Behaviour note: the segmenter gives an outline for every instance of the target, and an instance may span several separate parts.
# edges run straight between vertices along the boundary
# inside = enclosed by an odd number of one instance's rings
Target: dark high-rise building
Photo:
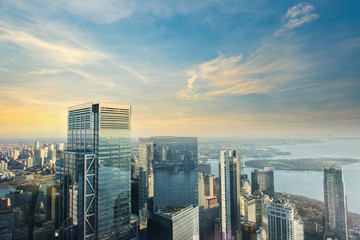
[[[46,193],[46,219],[54,221],[55,225],[55,228],[58,229],[59,227],[59,213],[60,209],[59,206],[60,202],[59,191],[59,187],[58,185],[56,186],[47,186]]]
[[[139,196],[141,201],[140,208],[143,207],[147,197],[153,195],[154,198],[153,203],[155,211],[159,206],[186,206],[191,204],[197,207],[198,203],[198,183],[197,158],[198,153],[197,138],[193,137],[154,137],[146,139],[140,139],[139,156],[139,168],[140,192]],[[153,174],[153,190],[151,185],[148,181],[151,174]]]
[[[131,113],[131,108],[127,105],[100,103],[88,103],[68,108],[68,128],[67,149],[64,153],[64,170],[62,182],[63,199],[62,200],[65,220],[62,224],[66,239],[129,239],[131,217],[130,213],[131,191],[130,165],[131,155],[130,137],[131,127],[130,121]]]
[[[172,239],[191,239],[195,239],[199,237],[199,228],[198,221],[199,217],[198,200],[198,151],[197,138],[191,137],[153,137],[148,139],[140,139],[139,156],[139,182],[140,195],[139,193],[140,208],[143,208],[145,203],[147,204],[152,196],[152,207],[147,208],[152,212],[150,217],[149,228],[150,234],[153,239],[167,239],[165,235],[157,235],[161,229],[170,233],[177,237]],[[163,222],[175,222],[179,221],[186,215],[198,223],[191,228],[187,228],[185,221],[182,224],[176,223],[178,227],[170,228],[160,224]],[[171,212],[176,215],[168,214]],[[177,232],[182,230],[183,233]]]
[[[241,162],[240,158],[236,153],[236,151],[221,151],[220,156],[220,166],[219,170],[220,174],[220,188],[221,228],[222,240],[239,239],[241,235],[240,208],[240,192]]]
[[[131,182],[131,213],[137,215],[139,214],[139,181],[135,179],[132,179]]]
[[[199,240],[199,207],[194,207],[190,205],[186,207],[169,207],[163,208],[156,213],[151,214],[151,219],[149,223],[149,227],[151,230],[150,239],[153,240]]]
[[[266,168],[263,170],[256,170],[251,173],[251,186],[252,194],[256,193],[261,194],[265,194],[273,198],[275,197],[274,184],[274,173],[272,168]]]
[[[340,167],[324,167],[324,209],[325,225],[324,227],[325,239],[330,239],[347,240],[348,238],[347,215],[347,211],[345,191],[345,186],[343,174],[343,169]]]
[[[140,138],[139,145],[139,160],[138,164],[139,174],[139,206],[139,212],[140,224],[146,226],[148,215],[150,211],[150,200],[153,196],[153,169],[152,165],[153,155],[153,144],[150,138]]]
[[[197,138],[193,137],[153,137],[153,151],[154,155],[153,160],[154,188],[154,208],[155,210],[162,206],[179,206],[198,205],[198,173],[197,169],[198,163],[198,151]]]

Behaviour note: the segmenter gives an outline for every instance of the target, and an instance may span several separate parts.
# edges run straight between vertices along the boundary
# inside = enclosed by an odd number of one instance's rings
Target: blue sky
[[[168,135],[217,136],[327,134],[358,134],[360,114],[360,2],[356,1],[238,1],[229,0],[191,1],[186,0],[178,1],[68,0],[58,1],[22,0],[18,1],[0,0],[0,101],[2,107],[0,111],[0,137],[62,137],[66,135],[66,112],[68,106],[93,101],[101,101],[128,104],[133,107],[133,136]]]

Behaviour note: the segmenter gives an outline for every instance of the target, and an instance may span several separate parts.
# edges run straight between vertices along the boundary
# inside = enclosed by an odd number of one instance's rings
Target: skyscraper
[[[139,154],[139,160],[140,164],[139,169],[139,176],[143,172],[148,174],[153,172],[154,180],[154,184],[153,189],[154,193],[154,210],[158,209],[161,206],[186,206],[192,204],[197,207],[198,203],[198,178],[197,163],[198,153],[197,138],[193,137],[151,137],[153,138],[140,139]],[[148,183],[141,182],[140,186]],[[150,191],[151,193],[151,188],[147,190],[143,192]],[[143,178],[140,176],[140,181]]]
[[[64,174],[62,183],[64,196],[63,205],[65,217],[65,237],[79,239],[125,239],[129,237],[130,219],[130,180],[130,167],[131,155],[130,136],[131,126],[130,122],[131,112],[130,106],[124,105],[101,103],[88,103],[68,108],[68,128],[67,149],[64,153]]]
[[[139,172],[139,210],[140,224],[146,226],[147,222],[148,215],[150,210],[150,200],[153,196],[153,169],[152,165],[153,159],[153,144],[150,138],[139,138],[139,160],[138,164]]]
[[[263,170],[256,170],[252,172],[251,173],[251,178],[252,194],[256,193],[265,194],[273,198],[275,197],[274,184],[274,173],[272,168],[266,168]]]
[[[325,228],[325,238],[343,240],[348,240],[347,215],[347,211],[345,191],[345,186],[343,174],[343,169],[340,167],[324,167],[324,206]]]
[[[268,208],[268,218],[269,236],[269,240],[304,240],[296,238],[297,234],[296,235],[295,220],[295,213],[294,206],[286,200],[277,199],[269,203]]]
[[[221,151],[220,156],[220,166],[219,170],[220,182],[220,191],[221,223],[221,232],[223,240],[234,239],[239,239],[240,235],[240,193],[240,185],[241,171],[240,167],[241,165],[240,158],[235,151]]]
[[[151,212],[149,224],[149,229],[152,239],[165,239],[172,234],[173,239],[199,239],[199,227],[198,223],[199,219],[198,194],[198,151],[197,138],[193,137],[153,137],[148,139],[141,139],[139,151],[139,160],[141,165],[139,168],[140,190],[147,195],[152,192],[151,185],[142,175],[149,174],[153,175],[153,205],[150,209]],[[177,216],[184,216],[184,210],[187,216],[190,216],[197,225],[191,224],[185,220],[181,220]],[[169,226],[179,226],[175,228],[169,228],[161,223],[169,222]],[[162,231],[166,232],[170,231],[168,235],[158,235]]]

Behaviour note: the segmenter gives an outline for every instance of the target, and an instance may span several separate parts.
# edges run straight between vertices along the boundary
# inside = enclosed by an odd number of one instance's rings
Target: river
[[[316,143],[270,146],[285,152],[290,152],[292,155],[282,156],[281,159],[312,158],[351,158],[360,159],[360,140],[356,139],[322,139],[322,142]],[[323,201],[324,200],[323,185],[323,172],[307,171],[297,171],[275,170],[274,177],[275,191],[301,195],[306,197]],[[357,163],[343,166],[346,194],[347,195],[348,211],[358,213],[360,214],[360,186],[360,163]],[[211,166],[212,174],[218,177],[218,164],[219,160],[215,159],[211,159]],[[242,174],[247,174],[250,180],[253,168],[242,168]],[[244,159],[245,162],[251,159]],[[274,157],[279,159],[280,157]]]

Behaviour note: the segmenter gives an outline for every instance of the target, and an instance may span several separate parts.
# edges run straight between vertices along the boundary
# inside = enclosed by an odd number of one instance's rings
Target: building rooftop
[[[165,207],[165,208],[160,210],[161,213],[171,216],[175,215],[183,210],[186,207],[180,206],[175,207],[169,206],[171,207]]]

